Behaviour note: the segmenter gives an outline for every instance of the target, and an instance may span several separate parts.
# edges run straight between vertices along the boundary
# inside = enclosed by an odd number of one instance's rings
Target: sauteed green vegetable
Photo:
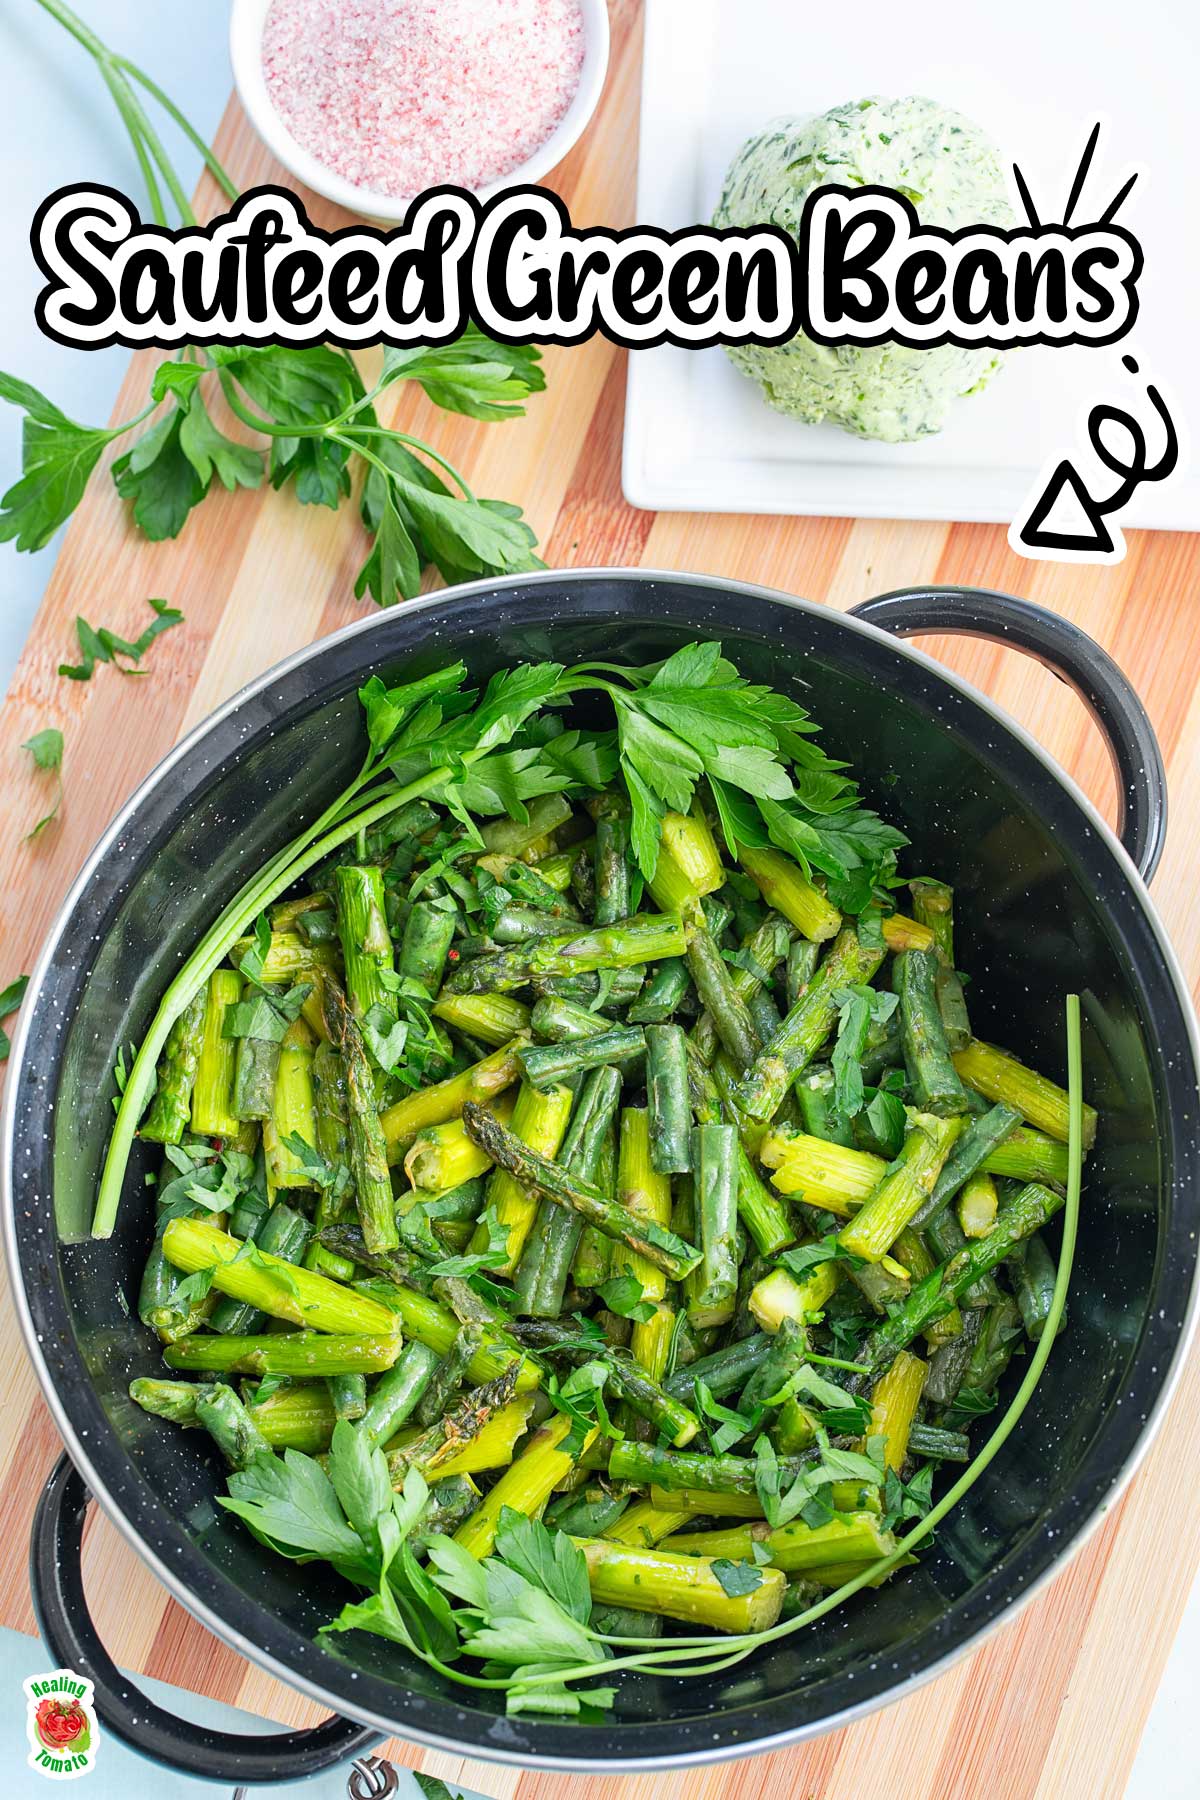
[[[132,1384],[145,1410],[208,1432],[229,1465],[226,1506],[282,1555],[328,1560],[357,1591],[325,1633],[376,1632],[463,1684],[504,1692],[509,1710],[584,1715],[611,1704],[621,1668],[681,1674],[726,1666],[902,1567],[1013,1430],[1062,1325],[1083,1157],[1097,1126],[1080,1093],[1078,1003],[1068,1004],[1068,1089],[971,1033],[968,979],[956,968],[951,888],[898,870],[906,839],[868,809],[795,700],[743,679],[714,644],[693,644],[653,667],[524,665],[471,692],[461,664],[392,689],[374,679],[361,691],[369,748],[356,781],[229,903],[174,980],[124,1082],[95,1227],[111,1231],[134,1134],[163,1146],[156,1226],[138,1304],[171,1373]],[[1010,1360],[1029,1354],[1021,1388],[977,1452]],[[610,724],[579,730],[566,709],[582,693],[608,704]],[[1061,1247],[1043,1233],[1066,1203]]]

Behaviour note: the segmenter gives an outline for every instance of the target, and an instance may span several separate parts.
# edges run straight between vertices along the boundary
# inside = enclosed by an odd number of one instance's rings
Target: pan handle
[[[1025,600],[996,591],[961,587],[933,587],[896,590],[850,608],[851,615],[902,638],[932,633],[946,633],[984,638],[1033,656],[1069,686],[1084,703],[1106,741],[1119,785],[1117,835],[1145,881],[1151,881],[1163,850],[1167,820],[1167,781],[1161,750],[1144,705],[1120,667],[1096,641],[1067,619]]]
[[[379,1741],[379,1732],[337,1715],[308,1730],[251,1735],[224,1732],[184,1720],[154,1704],[121,1673],[99,1639],[85,1600],[81,1567],[81,1547],[84,1518],[92,1496],[65,1452],[58,1460],[39,1499],[31,1533],[30,1580],[32,1602],[40,1633],[56,1667],[70,1669],[93,1682],[96,1713],[103,1728],[139,1754],[179,1773],[236,1786],[297,1781],[360,1754]]]

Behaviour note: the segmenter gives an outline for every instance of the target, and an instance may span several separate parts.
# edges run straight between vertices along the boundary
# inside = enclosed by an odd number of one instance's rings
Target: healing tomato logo
[[[98,1735],[94,1710],[92,1682],[70,1670],[59,1670],[29,1678],[22,1684],[27,1702],[26,1734],[30,1749],[28,1765],[48,1780],[71,1780],[90,1773],[95,1763]]]

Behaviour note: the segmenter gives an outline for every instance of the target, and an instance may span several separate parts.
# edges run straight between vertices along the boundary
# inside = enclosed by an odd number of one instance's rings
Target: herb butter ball
[[[822,185],[882,185],[911,199],[923,224],[952,229],[978,223],[1011,226],[1013,219],[998,151],[982,130],[965,117],[925,97],[887,100],[876,97],[842,105],[816,117],[777,121],[745,143],[732,162],[712,223],[717,227],[746,227],[769,222],[796,236],[808,193]],[[731,346],[727,352],[737,367],[758,383],[769,406],[808,423],[828,421],[864,438],[907,443],[940,431],[954,400],[982,389],[1003,360],[990,348],[819,345],[799,334],[780,346]]]

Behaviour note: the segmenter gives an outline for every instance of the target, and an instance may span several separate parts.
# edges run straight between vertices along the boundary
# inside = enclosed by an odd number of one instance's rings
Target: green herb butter
[[[967,118],[925,97],[897,99],[870,98],[803,119],[778,121],[745,143],[732,162],[713,221],[716,228],[771,223],[797,236],[805,199],[814,188],[833,183],[854,187],[875,184],[898,190],[913,202],[923,223],[951,229],[978,223],[1006,226],[1014,222],[999,154],[987,136]],[[758,383],[772,408],[809,423],[827,421],[865,438],[906,443],[941,430],[953,400],[983,388],[1003,360],[989,348],[964,349],[951,345],[919,350],[891,344],[869,347],[817,345],[800,334],[782,345],[730,347],[733,364]]]

